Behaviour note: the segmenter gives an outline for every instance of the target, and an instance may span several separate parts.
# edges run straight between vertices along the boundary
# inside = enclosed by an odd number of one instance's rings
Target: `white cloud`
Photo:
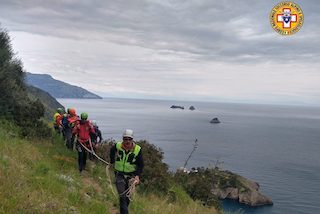
[[[79,85],[103,95],[140,97],[214,100],[218,99],[244,101],[252,100],[263,101],[283,100],[292,103],[304,100],[308,103],[320,103],[317,97],[320,93],[319,78],[319,28],[316,22],[319,18],[316,0],[301,3],[306,19],[302,31],[291,37],[280,36],[271,29],[268,19],[269,13],[277,1],[248,1],[239,1],[235,2],[206,0],[198,1],[96,1],[47,1],[33,0],[23,1],[13,0],[11,1],[1,1],[0,16],[3,26],[9,30],[12,37],[14,48],[23,62],[27,71],[35,73],[47,73],[60,80]],[[313,14],[313,21],[308,20],[308,14]]]

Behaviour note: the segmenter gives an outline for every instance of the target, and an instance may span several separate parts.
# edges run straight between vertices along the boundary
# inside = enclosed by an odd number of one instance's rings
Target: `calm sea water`
[[[120,139],[124,129],[129,128],[135,130],[135,139],[145,139],[161,148],[165,154],[165,162],[169,164],[171,170],[175,170],[183,165],[193,147],[194,141],[197,137],[199,146],[188,163],[188,167],[207,166],[214,165],[218,159],[221,163],[220,167],[239,174],[259,183],[261,187],[260,191],[273,199],[275,205],[258,208],[250,208],[231,201],[224,201],[224,210],[232,212],[240,209],[245,213],[282,213],[320,213],[320,120],[320,108],[261,105],[190,102],[123,99],[110,99],[99,100],[58,99],[66,107],[75,107],[78,113],[85,111],[89,114],[89,118],[97,121],[105,139],[109,138]],[[172,104],[185,106],[186,110],[170,109]],[[217,117],[221,120],[221,124],[210,124],[210,119]],[[195,111],[187,110],[191,104],[196,107]]]

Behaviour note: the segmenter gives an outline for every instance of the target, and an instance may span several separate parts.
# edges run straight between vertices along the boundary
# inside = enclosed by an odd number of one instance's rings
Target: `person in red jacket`
[[[67,113],[65,120],[63,117],[62,121],[64,128],[65,139],[67,148],[71,150],[73,150],[74,144],[75,134],[73,130],[74,130],[75,125],[79,119],[78,115],[76,114],[76,110],[73,108],[69,108],[68,111],[68,115]]]
[[[82,119],[77,121],[73,131],[77,137],[77,142],[76,146],[78,153],[78,161],[79,169],[80,173],[85,169],[87,157],[87,153],[86,148],[90,150],[91,152],[92,146],[90,137],[90,133],[95,133],[93,126],[88,119],[88,114],[84,112],[82,112],[80,118]]]

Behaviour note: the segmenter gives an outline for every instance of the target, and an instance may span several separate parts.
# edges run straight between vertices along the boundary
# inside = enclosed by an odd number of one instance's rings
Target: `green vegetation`
[[[109,185],[108,174],[114,180],[112,171],[111,174],[102,163],[88,161],[87,171],[81,174],[78,173],[76,153],[66,149],[61,137],[54,134],[48,126],[48,121],[43,119],[46,108],[53,107],[46,99],[37,99],[43,93],[31,87],[28,94],[24,81],[24,74],[21,61],[17,59],[13,52],[7,32],[0,29],[0,89],[1,93],[0,106],[0,213],[117,213],[118,196],[113,194],[114,185]],[[131,213],[147,214],[154,213],[190,214],[199,213],[218,213],[214,207],[203,206],[201,202],[193,201],[182,187],[174,181],[174,177],[168,171],[168,166],[162,162],[163,154],[160,149],[144,141],[139,142],[143,149],[146,166],[142,176],[142,184],[138,186],[138,190],[130,207]],[[99,149],[98,154],[107,160],[111,143],[106,143]]]
[[[12,48],[8,34],[5,30],[0,29],[0,89],[1,93],[0,102],[0,119],[12,121],[17,125],[25,128],[19,133],[23,136],[29,136],[48,137],[51,133],[47,126],[43,122],[40,118],[43,117],[45,109],[43,105],[39,99],[31,100],[28,95],[24,81],[24,75],[22,63],[15,55]]]
[[[141,178],[142,183],[139,188],[145,193],[151,193],[159,195],[166,195],[170,187],[170,183],[174,182],[173,181],[173,176],[169,173],[167,164],[162,162],[163,158],[163,152],[153,144],[150,144],[146,141],[139,141],[137,142],[142,148],[145,165]],[[109,161],[109,153],[110,149],[115,142],[111,141],[102,145],[102,146],[97,149],[97,154],[101,157],[108,161]]]
[[[161,197],[166,196],[168,202],[178,203],[189,203],[190,200],[198,201],[205,207],[214,207],[219,210],[221,210],[220,200],[213,194],[212,189],[215,187],[223,189],[230,187],[238,187],[242,184],[237,179],[235,174],[230,173],[227,171],[221,171],[218,169],[198,168],[198,173],[187,173],[180,171],[173,173],[168,171],[168,166],[163,162],[163,153],[160,149],[146,141],[139,141],[137,142],[142,148],[145,164],[145,168],[141,177],[142,183],[139,188],[139,193],[148,196],[151,194]],[[109,142],[97,149],[97,154],[107,160],[109,160],[108,155],[111,147],[114,142]]]
[[[0,131],[0,213],[100,213],[108,213],[117,202],[117,200],[112,194],[107,184],[104,167],[99,165],[89,164],[89,170],[83,177],[78,173],[76,162],[76,153],[67,150],[60,139],[44,140],[39,141],[22,139],[17,136],[12,136],[12,127],[5,127],[1,126]],[[53,145],[52,140],[55,142]]]
[[[58,108],[64,108],[59,102],[48,93],[40,89],[30,85],[26,87],[28,88],[27,89],[28,95],[30,99],[36,101],[38,98],[44,106],[45,111],[44,113],[44,117],[49,120],[52,120],[52,117]]]
[[[215,207],[220,208],[220,203],[217,197],[213,194],[212,190],[215,189],[225,190],[225,189],[230,187],[237,188],[241,191],[245,192],[247,189],[240,181],[237,175],[231,172],[221,170],[217,167],[213,168],[205,168],[201,167],[188,174],[183,172],[179,171],[174,175],[175,181],[181,184],[185,190],[193,199],[202,201],[206,205]]]
[[[59,136],[54,136],[51,138],[39,140],[22,139],[18,136],[14,134],[20,128],[9,123],[5,125],[1,124],[0,129],[0,213],[116,213],[117,210],[118,198],[113,195],[107,178],[105,166],[102,163],[89,161],[88,170],[84,174],[80,175],[77,169],[76,156],[75,152],[67,150]],[[159,193],[156,190],[157,186],[152,187],[152,191],[146,187],[147,179],[145,178],[142,185],[138,187],[138,191],[134,196],[134,200],[129,207],[132,213],[146,214],[153,213],[170,213],[174,214],[179,213],[191,214],[196,213],[217,213],[216,209],[201,205],[201,203],[193,201],[180,185],[170,186],[169,194]],[[156,177],[154,182],[164,176]],[[112,181],[114,180],[113,173],[111,172]],[[152,176],[155,172],[151,172]]]

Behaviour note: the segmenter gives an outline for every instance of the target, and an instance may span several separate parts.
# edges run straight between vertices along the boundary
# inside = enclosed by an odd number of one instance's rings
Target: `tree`
[[[29,99],[24,80],[24,75],[22,62],[16,56],[13,51],[10,38],[6,30],[0,28],[0,119],[4,119],[12,121],[22,128],[21,134],[24,136],[30,135],[37,136],[46,136],[50,135],[50,131],[47,125],[43,123],[40,119],[44,114],[44,106],[39,100],[33,101]]]

